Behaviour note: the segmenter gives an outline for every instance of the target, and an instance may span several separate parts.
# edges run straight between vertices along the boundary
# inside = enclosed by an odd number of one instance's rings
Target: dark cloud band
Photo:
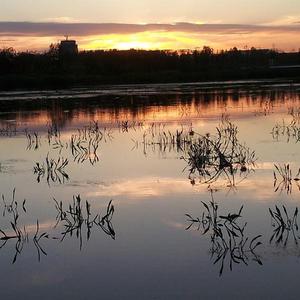
[[[74,36],[100,35],[109,34],[127,34],[138,33],[148,31],[184,32],[196,33],[221,34],[244,34],[264,32],[276,33],[300,33],[300,25],[280,26],[249,25],[233,24],[204,24],[186,23],[164,24],[131,24],[109,23],[50,23],[16,22],[0,22],[0,36],[56,36],[68,34]]]

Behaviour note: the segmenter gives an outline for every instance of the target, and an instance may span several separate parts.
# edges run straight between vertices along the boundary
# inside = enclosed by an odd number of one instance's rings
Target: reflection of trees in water
[[[151,94],[146,91],[140,90],[134,91],[132,95],[128,95],[123,91],[111,91],[111,94],[100,96],[92,96],[89,98],[50,99],[40,100],[38,107],[35,101],[26,100],[4,101],[0,102],[2,110],[8,113],[0,117],[1,126],[6,118],[13,119],[24,122],[31,122],[33,126],[40,126],[46,123],[57,124],[61,129],[73,122],[78,120],[87,123],[91,120],[97,119],[102,120],[107,123],[114,123],[121,120],[126,121],[143,121],[150,118],[151,119],[159,112],[165,112],[165,117],[170,110],[177,115],[178,119],[187,117],[208,115],[212,113],[216,114],[220,114],[230,110],[240,110],[245,111],[266,110],[266,103],[269,103],[269,108],[280,104],[299,101],[300,99],[299,93],[295,90],[284,88],[278,89],[270,87],[263,87],[259,88],[259,82],[252,87],[234,85],[230,88],[225,86],[214,87],[210,86],[206,87],[200,86],[180,86],[170,92],[158,89]],[[16,106],[18,110],[16,113]]]
[[[48,255],[41,243],[44,239],[53,240],[59,240],[63,242],[67,236],[74,237],[79,240],[81,250],[82,249],[83,241],[83,232],[86,231],[86,242],[88,242],[94,229],[99,228],[107,235],[114,239],[116,235],[112,223],[112,219],[114,212],[114,207],[111,200],[102,216],[98,213],[93,215],[91,204],[87,201],[83,204],[80,195],[73,197],[73,202],[66,208],[63,207],[63,203],[55,200],[55,207],[57,211],[56,223],[53,228],[53,232],[41,231],[41,227],[38,218],[35,225],[27,225],[21,222],[21,216],[27,213],[26,200],[20,203],[15,199],[15,190],[14,188],[12,197],[8,202],[2,194],[3,208],[3,219],[8,218],[9,226],[0,228],[0,243],[1,241],[0,249],[14,245],[14,254],[12,263],[15,263],[17,259],[22,253],[26,245],[32,242],[32,244],[36,249],[39,262],[42,255]],[[57,237],[58,234],[62,237]]]

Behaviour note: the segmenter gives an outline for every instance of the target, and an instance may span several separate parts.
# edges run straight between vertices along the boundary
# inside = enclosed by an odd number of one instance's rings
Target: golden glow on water
[[[238,97],[229,94],[225,95],[210,95],[208,101],[205,96],[193,96],[183,104],[179,96],[166,96],[164,100],[160,100],[166,104],[143,105],[143,99],[135,101],[142,104],[136,106],[126,105],[119,107],[112,108],[108,107],[106,108],[94,107],[92,111],[83,107],[65,110],[58,106],[54,106],[48,110],[39,110],[27,112],[18,111],[13,117],[16,121],[24,126],[43,126],[54,121],[62,125],[81,124],[85,124],[93,120],[97,120],[102,124],[106,124],[113,127],[116,122],[127,121],[144,122],[148,123],[155,122],[173,123],[176,124],[196,122],[200,125],[208,118],[212,119],[218,118],[223,114],[228,114],[236,118],[250,118],[256,115],[261,115],[285,111],[294,105],[298,105],[300,101],[299,96],[291,96],[283,101],[283,96],[279,95],[272,100],[266,95],[264,99],[242,95]],[[168,104],[171,100],[172,104]]]

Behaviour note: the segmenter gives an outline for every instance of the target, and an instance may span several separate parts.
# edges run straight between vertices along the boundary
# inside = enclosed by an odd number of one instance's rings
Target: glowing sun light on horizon
[[[143,49],[147,50],[154,49],[152,50],[161,49],[159,50],[168,49],[182,49],[193,48],[205,45],[205,41],[202,40],[191,35],[187,35],[186,33],[178,32],[169,32],[159,31],[157,32],[145,32],[130,34],[113,34],[98,36],[91,36],[84,40],[81,44],[82,48],[93,50],[100,49],[118,49],[122,50],[133,49]]]

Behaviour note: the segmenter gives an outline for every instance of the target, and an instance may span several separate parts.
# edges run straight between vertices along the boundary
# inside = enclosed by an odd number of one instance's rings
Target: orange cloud
[[[235,46],[242,48],[247,45],[258,47],[270,48],[274,45],[278,48],[286,50],[297,49],[300,43],[300,25],[296,23],[292,25],[257,25],[235,24],[211,24],[189,23],[159,24],[131,24],[109,23],[78,23],[56,22],[41,23],[19,22],[0,22],[0,39],[6,42],[2,42],[2,46],[12,46],[17,49],[22,50],[30,49],[35,50],[47,49],[50,43],[57,42],[66,34],[68,34],[77,40],[81,49],[128,49],[132,48],[141,49],[194,49],[205,45],[209,45],[216,49],[227,48]]]

